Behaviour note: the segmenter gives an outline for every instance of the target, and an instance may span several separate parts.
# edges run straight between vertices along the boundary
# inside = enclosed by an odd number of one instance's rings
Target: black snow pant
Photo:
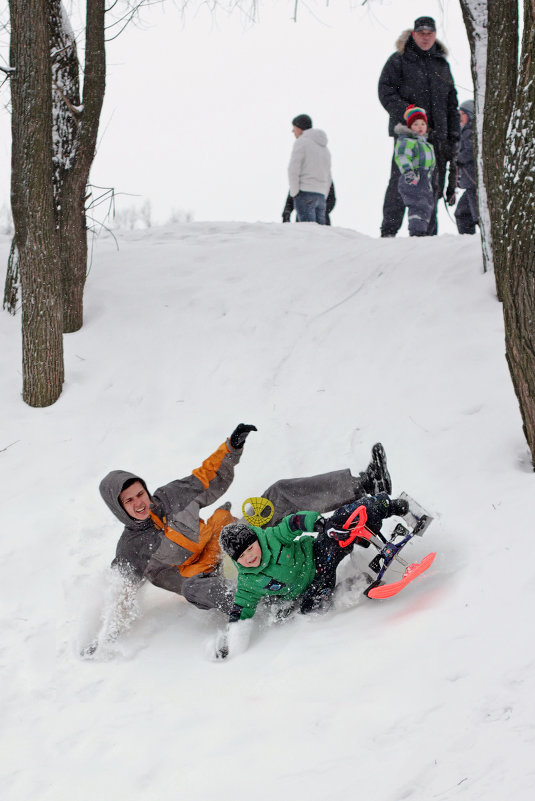
[[[354,540],[345,547],[322,531],[314,541],[314,557],[316,565],[316,573],[311,584],[299,599],[300,611],[304,614],[329,607],[336,584],[336,574],[337,568],[341,561],[352,552],[355,545],[366,547],[370,544],[367,539],[356,536]],[[363,505],[366,510],[366,527],[376,534],[380,534],[383,520],[391,515],[390,499],[387,493],[379,493],[375,496],[359,498],[357,502],[341,506],[329,519],[329,526],[341,531],[343,526],[357,508],[357,504]]]
[[[478,213],[476,191],[475,187],[466,189],[459,201],[455,210],[455,216],[457,227],[459,234],[476,234],[476,224],[478,221]]]
[[[399,192],[408,211],[408,226],[410,236],[427,236],[430,221],[434,206],[434,198],[433,189],[428,171],[421,171],[419,182],[415,185],[406,183],[403,175],[400,175],[398,184]]]
[[[339,543],[322,532],[315,540],[313,548],[316,567],[316,573],[312,582],[300,598],[299,603],[300,612],[304,614],[324,608],[330,605],[336,582],[337,567],[344,558],[350,554],[354,547],[353,542],[343,549]]]
[[[395,237],[401,227],[405,211],[405,205],[398,189],[399,175],[399,169],[393,156],[391,166],[391,173],[384,200],[383,209],[383,220],[381,226],[381,237]],[[449,156],[449,146],[447,142],[439,141],[433,143],[435,151],[436,163],[433,179],[434,202],[427,230],[427,235],[436,235],[438,230],[437,217],[437,206],[439,200],[443,195]]]

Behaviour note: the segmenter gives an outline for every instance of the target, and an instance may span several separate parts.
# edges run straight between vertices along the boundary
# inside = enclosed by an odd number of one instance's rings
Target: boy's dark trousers
[[[329,605],[336,583],[336,574],[337,568],[342,559],[351,553],[356,543],[366,548],[370,543],[357,537],[346,547],[342,547],[337,539],[329,537],[324,530],[319,533],[314,543],[313,550],[316,567],[316,574],[311,584],[303,594],[300,601],[300,610],[303,614],[324,608]],[[390,499],[387,493],[382,492],[372,497],[366,496],[338,508],[329,519],[329,527],[341,531],[346,522],[359,506],[364,506],[366,510],[366,527],[374,533],[380,533],[383,520],[393,513]],[[349,529],[346,537],[350,535]]]
[[[398,189],[404,204],[408,210],[408,226],[410,236],[427,236],[430,222],[434,206],[434,197],[428,170],[420,170],[420,179],[417,184],[406,183],[403,175],[399,175]]]
[[[384,200],[383,209],[383,219],[381,227],[381,237],[395,237],[401,227],[405,211],[405,205],[398,189],[399,169],[393,156],[391,166],[391,173]],[[443,193],[445,184],[448,160],[448,144],[440,141],[433,141],[435,151],[436,163],[434,174],[433,187],[434,199],[426,235],[436,235],[438,230],[437,217],[437,204]]]
[[[305,614],[320,609],[330,602],[336,582],[336,572],[339,564],[353,549],[353,543],[343,549],[336,540],[329,537],[325,532],[321,532],[315,540],[313,549],[316,566],[316,574],[311,584],[303,594],[300,603],[300,613]]]

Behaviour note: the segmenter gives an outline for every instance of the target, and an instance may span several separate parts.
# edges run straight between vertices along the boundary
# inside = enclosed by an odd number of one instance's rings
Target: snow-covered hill
[[[492,276],[482,274],[478,237],[374,240],[350,230],[306,225],[199,223],[141,232],[97,241],[87,286],[85,328],[65,338],[67,380],[62,398],[50,409],[29,409],[20,400],[20,319],[2,315],[0,471],[4,501],[1,576],[5,628],[1,640],[3,797],[12,801],[139,801],[158,801],[169,797],[200,801],[367,799],[394,801],[531,799],[534,785],[535,654],[530,613],[535,600],[532,512],[534,477],[504,356],[502,315]],[[256,424],[227,498],[238,511],[243,500],[279,478],[366,465],[372,443],[380,439],[388,452],[395,494],[405,489],[436,516],[427,534],[412,545],[411,558],[438,551],[433,568],[397,598],[374,602],[362,597],[322,618],[298,618],[284,625],[258,627],[248,652],[221,665],[206,656],[221,620],[216,613],[201,613],[173,595],[146,585],[139,594],[140,614],[111,661],[82,662],[78,649],[93,636],[106,601],[107,571],[120,529],[98,496],[99,479],[112,468],[140,472],[151,488],[189,473],[242,421]],[[0,239],[0,257],[4,264],[9,242]],[[343,570],[358,570],[360,556]]]

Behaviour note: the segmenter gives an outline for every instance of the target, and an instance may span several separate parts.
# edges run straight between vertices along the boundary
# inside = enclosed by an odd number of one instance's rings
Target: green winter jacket
[[[277,596],[293,599],[302,594],[313,581],[316,571],[316,566],[313,553],[314,536],[304,536],[296,539],[303,531],[312,531],[315,523],[320,515],[316,512],[308,511],[286,516],[277,526],[263,529],[254,526],[250,526],[257,536],[262,550],[262,560],[257,567],[247,568],[237,563],[238,580],[231,620],[251,618],[254,614],[259,601],[264,596],[272,597]]]
[[[430,171],[434,169],[436,161],[433,145],[428,142],[426,135],[417,135],[410,129],[407,126],[398,124],[394,130],[397,137],[394,152],[395,161],[399,169],[402,174],[413,170],[417,175],[422,170],[426,169]]]

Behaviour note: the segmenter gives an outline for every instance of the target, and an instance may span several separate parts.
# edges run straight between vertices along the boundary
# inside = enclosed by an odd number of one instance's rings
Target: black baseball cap
[[[436,27],[435,20],[431,17],[427,16],[423,16],[415,19],[413,31],[419,31],[426,30],[436,32]]]

